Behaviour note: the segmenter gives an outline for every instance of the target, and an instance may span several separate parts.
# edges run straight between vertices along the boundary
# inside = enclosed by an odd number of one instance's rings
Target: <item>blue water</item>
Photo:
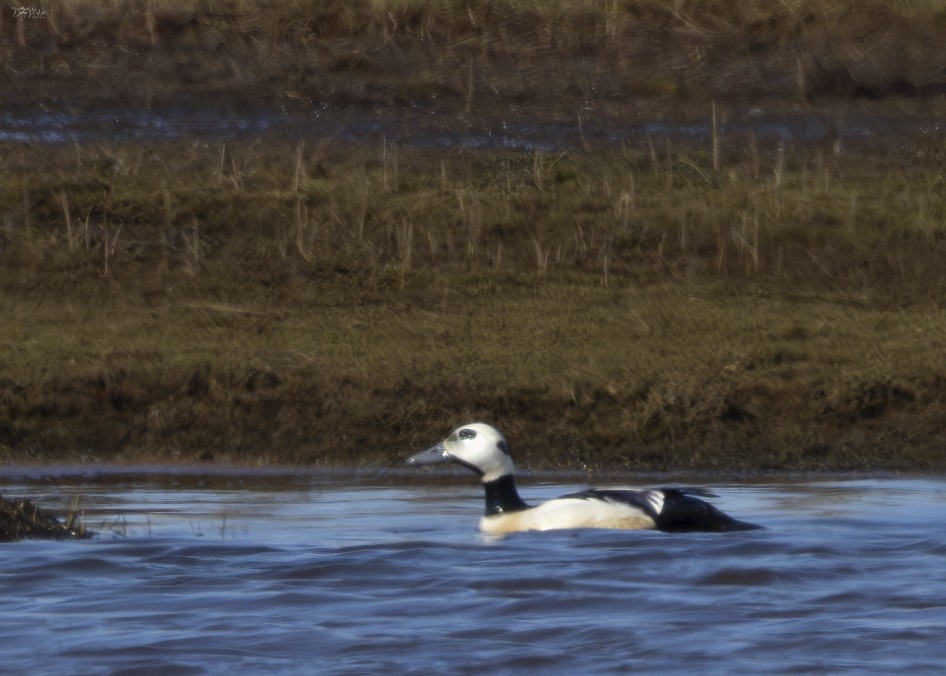
[[[76,500],[96,538],[85,541],[29,541],[0,545],[0,672],[13,674],[458,673],[864,673],[943,672],[946,661],[946,483],[940,478],[879,478],[685,482],[714,489],[725,512],[764,525],[765,530],[719,534],[598,531],[531,533],[490,540],[476,531],[482,497],[471,478],[423,472],[207,471],[152,468],[33,470],[1,468],[0,490],[6,497],[31,496],[47,507],[67,512]],[[542,476],[522,481],[522,496],[537,501],[583,487],[576,476]]]
[[[305,112],[251,112],[171,107],[146,111],[123,109],[88,112],[44,112],[28,115],[0,111],[0,142],[35,143],[133,142],[188,138],[213,139],[255,138],[274,133],[296,137],[313,135],[348,142],[377,142],[383,137],[392,142],[422,147],[476,149],[497,149],[547,152],[573,150],[590,145],[620,147],[624,144],[643,144],[659,139],[708,143],[714,133],[708,117],[687,121],[665,119],[588,121],[519,119],[464,122],[411,110],[404,112],[314,108]],[[716,129],[721,136],[742,139],[750,136],[763,145],[841,140],[850,143],[865,142],[876,146],[884,141],[942,137],[944,129],[941,118],[904,115],[884,115],[858,110],[847,115],[804,113],[772,113],[754,109],[733,113]]]

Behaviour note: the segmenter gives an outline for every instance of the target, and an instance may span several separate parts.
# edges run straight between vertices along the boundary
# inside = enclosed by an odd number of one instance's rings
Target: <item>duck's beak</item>
[[[407,459],[406,464],[413,465],[424,465],[446,463],[453,459],[451,455],[444,449],[443,442],[441,442],[426,450],[416,454]]]

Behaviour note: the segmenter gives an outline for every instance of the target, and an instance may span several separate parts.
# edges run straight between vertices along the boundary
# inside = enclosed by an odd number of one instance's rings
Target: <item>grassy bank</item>
[[[274,138],[243,142],[181,142],[142,145],[6,146],[0,150],[1,269],[0,447],[6,461],[199,460],[357,464],[395,463],[463,421],[486,418],[504,427],[521,462],[536,467],[622,466],[657,469],[943,469],[944,379],[946,205],[937,139],[894,154],[838,154],[816,147],[761,151],[747,145],[724,148],[720,156],[688,147],[563,153],[439,150]]]
[[[611,139],[648,120],[804,119],[812,113],[855,130],[862,115],[942,117],[946,9],[939,3],[822,2],[496,1],[223,2],[50,0],[32,11],[0,14],[0,112],[7,127],[49,112],[50,123],[91,111],[89,126],[104,127],[102,111],[208,111],[281,116],[297,133],[226,141],[207,137],[165,142],[0,144],[0,458],[19,461],[200,460],[358,464],[393,463],[462,422],[479,417],[504,426],[520,460],[535,467],[624,466],[657,469],[943,469],[944,383],[946,193],[940,132],[863,142],[827,131],[819,142],[769,145],[749,134],[714,133],[700,145],[659,138]],[[563,152],[425,149],[410,145],[412,129],[459,138],[469,129],[500,129],[506,122],[550,130],[579,129]],[[386,119],[409,143],[368,135],[350,144],[313,123],[321,114],[342,126]]]

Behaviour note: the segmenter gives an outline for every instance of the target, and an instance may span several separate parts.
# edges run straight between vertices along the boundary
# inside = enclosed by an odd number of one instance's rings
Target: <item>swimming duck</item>
[[[654,529],[673,532],[696,531],[729,531],[755,529],[756,525],[734,519],[710,504],[696,497],[715,497],[712,493],[690,488],[667,488],[640,490],[624,489],[590,489],[566,495],[533,507],[526,504],[519,496],[513,477],[514,469],[508,443],[500,431],[486,423],[471,423],[457,428],[443,441],[407,460],[409,465],[423,465],[454,462],[479,474],[485,490],[486,508],[479,527],[484,533],[499,534],[523,531],[583,528],[632,529]]]

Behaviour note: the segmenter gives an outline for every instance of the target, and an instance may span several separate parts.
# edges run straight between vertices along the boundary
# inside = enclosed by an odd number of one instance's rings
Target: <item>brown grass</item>
[[[146,2],[52,1],[43,3],[44,18],[14,18],[8,7],[0,21],[1,83],[10,102],[44,99],[52,106],[65,90],[66,106],[129,106],[139,108],[193,101],[289,107],[416,104],[469,113],[497,108],[540,106],[571,118],[582,108],[698,103],[773,100],[797,103],[855,97],[878,98],[943,94],[946,86],[941,36],[946,25],[946,9],[938,2],[743,2],[635,0],[619,1],[530,0],[466,1],[391,0],[272,2],[170,0]]]

